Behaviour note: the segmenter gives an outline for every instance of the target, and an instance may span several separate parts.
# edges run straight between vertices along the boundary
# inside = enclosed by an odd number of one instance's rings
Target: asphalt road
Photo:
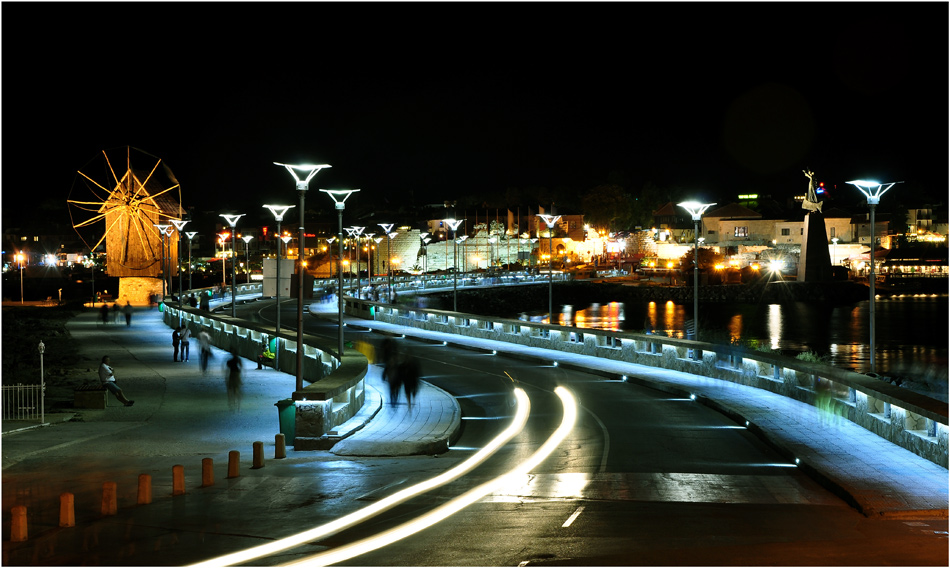
[[[552,394],[558,384],[569,388],[580,404],[577,425],[559,449],[528,474],[522,475],[446,520],[384,548],[344,561],[343,565],[514,565],[545,564],[555,557],[559,565],[948,565],[947,521],[878,520],[866,518],[787,461],[750,432],[706,406],[629,383],[606,380],[598,376],[470,350],[397,338],[399,346],[421,360],[424,379],[458,397],[463,409],[463,437],[451,455],[458,456],[492,436],[510,414],[511,388],[521,386],[532,401],[528,426],[503,452],[463,479],[421,497],[369,522],[281,558],[282,563],[356,542],[407,522],[502,474],[541,445],[560,422],[563,412],[560,400]],[[308,332],[336,338],[336,323],[308,317]],[[347,327],[347,339],[380,342],[381,336]],[[281,322],[293,321],[285,311]]]

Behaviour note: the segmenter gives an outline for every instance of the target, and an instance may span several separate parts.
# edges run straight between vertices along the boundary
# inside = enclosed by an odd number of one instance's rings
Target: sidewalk
[[[700,401],[728,415],[740,423],[749,422],[749,427],[793,461],[797,459],[800,467],[868,517],[916,519],[947,519],[950,496],[950,481],[947,470],[846,420],[834,421],[820,414],[815,407],[760,389],[686,373],[592,357],[521,346],[502,342],[439,333],[375,321],[344,317],[347,326],[409,336],[481,350],[497,350],[498,354],[548,361],[587,372],[603,373],[654,388],[686,396],[695,394]],[[311,313],[336,316],[336,304],[314,304]]]

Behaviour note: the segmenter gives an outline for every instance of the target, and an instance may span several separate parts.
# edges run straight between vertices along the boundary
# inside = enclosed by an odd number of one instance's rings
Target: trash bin
[[[295,428],[296,408],[293,399],[283,399],[274,404],[278,407],[279,419],[279,425],[280,433],[285,436],[285,446],[293,446],[295,437]]]

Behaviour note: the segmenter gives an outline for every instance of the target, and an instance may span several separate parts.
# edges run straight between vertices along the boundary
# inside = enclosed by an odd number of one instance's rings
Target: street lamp
[[[249,243],[254,237],[250,235],[246,235],[241,238],[245,243],[246,263],[245,265],[246,283],[249,283],[250,277],[249,252]]]
[[[361,286],[360,263],[360,237],[365,227],[353,226],[352,229],[353,230],[352,234],[356,239],[356,294],[359,299]]]
[[[449,219],[445,219],[444,221],[451,229],[453,233],[453,283],[453,311],[457,311],[457,274],[458,270],[457,265],[457,242],[455,237],[457,229],[464,221],[464,219],[458,220],[451,218]]]
[[[342,362],[344,344],[343,321],[344,304],[343,295],[343,215],[346,199],[353,193],[360,191],[359,189],[343,190],[331,190],[321,189],[320,191],[328,194],[335,203],[335,208],[338,213],[338,234],[337,238],[339,243],[338,272],[338,323],[339,357]]]
[[[227,286],[225,273],[226,269],[226,250],[225,243],[231,234],[225,231],[217,234],[218,240],[222,247],[222,290]]]
[[[277,283],[275,296],[276,312],[276,326],[275,335],[276,339],[275,352],[275,369],[280,370],[279,364],[280,342],[280,290],[281,286],[280,271],[281,257],[280,242],[284,239],[281,232],[281,224],[284,215],[290,209],[294,207],[293,205],[288,206],[280,205],[263,205],[263,207],[269,209],[274,216],[277,224],[277,233],[278,239],[277,243],[276,276]]]
[[[387,278],[388,283],[387,290],[388,303],[393,303],[392,286],[392,265],[391,244],[392,238],[396,235],[390,232],[394,224],[379,223],[378,225],[382,228],[387,237]]]
[[[179,279],[178,296],[179,327],[181,325],[182,317],[182,282],[181,259],[181,253],[182,231],[184,227],[189,221],[187,220],[171,220],[171,221],[178,233],[178,256],[177,254]]]
[[[24,302],[24,297],[23,274],[23,254],[21,250],[16,256],[17,261],[20,274],[20,282],[21,302],[21,306]],[[95,305],[95,292],[93,288],[93,308]],[[93,271],[94,269],[94,263],[93,265]]]
[[[698,251],[701,219],[704,212],[716,203],[705,204],[694,201],[688,201],[677,204],[689,212],[694,222],[694,312],[693,317],[694,339],[699,340],[698,308],[699,304],[699,274]],[[698,354],[698,350],[694,350],[694,354]]]
[[[44,363],[45,343],[41,340],[38,345],[38,350],[40,357],[41,385],[40,394],[41,420],[41,424],[45,424],[45,384]]]
[[[870,371],[875,373],[875,250],[876,246],[875,221],[875,208],[880,201],[880,197],[895,184],[903,182],[891,182],[882,184],[875,181],[859,180],[845,182],[856,186],[867,199],[870,210],[870,256],[869,291],[869,317],[870,339]]]
[[[424,232],[419,235],[424,251],[424,262],[422,278],[422,289],[425,290],[425,286],[427,273],[427,245],[430,240],[429,238],[428,240],[429,232]]]
[[[163,302],[166,292],[166,283],[165,252],[165,239],[167,232],[171,229],[171,225],[165,224],[153,224],[160,231],[162,260],[161,263],[162,285],[162,300]]]
[[[232,308],[231,313],[232,317],[236,317],[236,303],[235,280],[236,271],[235,267],[236,261],[235,245],[236,239],[232,239],[232,265],[231,296],[231,304]],[[225,214],[220,214],[230,225],[232,234],[236,237],[236,225],[238,221],[244,214],[229,215]]]
[[[553,315],[553,232],[553,228],[557,222],[562,217],[559,215],[535,214],[539,217],[546,223],[548,229],[549,243],[549,324],[554,324]]]
[[[192,263],[192,241],[193,237],[198,233],[196,232],[185,232],[189,239],[189,258],[188,262],[189,282],[189,290],[193,290],[192,281],[192,274],[193,270]]]
[[[836,248],[839,241],[838,237],[834,237],[831,239],[833,243],[833,255],[835,259],[833,263],[835,265],[839,264],[838,263]]]
[[[303,387],[303,367],[304,357],[303,334],[303,308],[305,276],[304,271],[305,231],[305,197],[310,181],[321,169],[331,167],[327,165],[292,165],[274,162],[274,165],[283,166],[294,177],[296,190],[299,196],[298,269],[297,343],[296,391],[300,391]],[[305,176],[303,180],[298,175],[298,169]]]

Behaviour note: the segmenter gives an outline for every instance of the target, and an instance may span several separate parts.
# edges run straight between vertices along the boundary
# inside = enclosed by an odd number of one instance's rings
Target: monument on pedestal
[[[821,211],[822,203],[818,201],[814,173],[808,170],[802,170],[809,179],[808,191],[802,205],[803,209],[808,211],[804,220],[804,230],[799,263],[799,267],[797,280],[801,282],[818,282],[831,281],[832,276],[830,255],[828,249],[827,236],[824,218]]]

